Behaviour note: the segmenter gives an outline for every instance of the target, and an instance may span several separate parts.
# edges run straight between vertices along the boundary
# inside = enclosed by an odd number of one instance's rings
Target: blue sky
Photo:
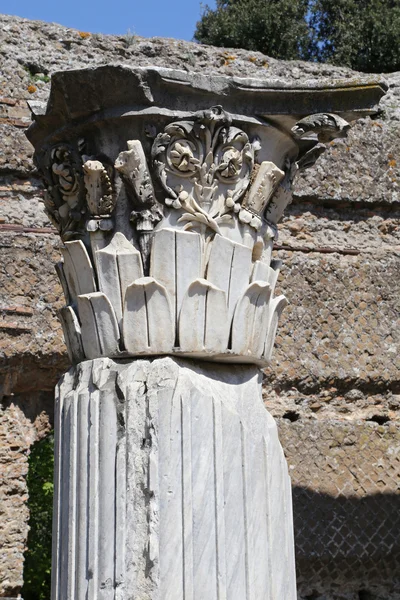
[[[196,23],[201,13],[201,0],[71,0],[0,0],[0,12],[4,14],[10,14],[32,19],[54,22],[83,31],[102,33],[125,34],[128,29],[140,36],[149,37],[155,36],[170,37],[188,40],[192,39]],[[207,0],[203,3],[215,8],[215,0]]]

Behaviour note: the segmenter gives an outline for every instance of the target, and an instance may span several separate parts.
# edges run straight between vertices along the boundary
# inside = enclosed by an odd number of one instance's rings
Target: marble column
[[[167,357],[124,362],[103,358],[83,362],[65,375],[57,389],[56,492],[57,501],[54,519],[53,597],[79,600],[101,598],[225,599],[296,598],[290,480],[274,421],[262,405],[261,375],[256,366],[237,366],[233,373],[231,366]]]
[[[280,88],[265,81],[204,76],[157,68],[104,67],[55,74],[47,110],[32,106],[35,122],[28,132],[46,188],[45,206],[63,241],[63,260],[56,266],[67,302],[60,314],[72,367],[59,383],[56,395],[56,456],[52,600],[296,600],[296,588],[290,478],[273,419],[263,407],[260,369],[269,363],[280,316],[287,302],[284,296],[274,294],[281,263],[272,257],[278,222],[291,198],[291,184],[297,171],[314,163],[332,138],[345,136],[350,126],[346,120],[371,113],[385,90],[378,82],[337,82],[325,87],[308,85]]]

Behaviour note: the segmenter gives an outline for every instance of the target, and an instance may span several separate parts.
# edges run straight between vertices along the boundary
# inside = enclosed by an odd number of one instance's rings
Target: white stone
[[[241,296],[249,283],[252,266],[252,253],[251,249],[241,244],[236,243],[219,235],[216,235],[211,245],[210,255],[207,267],[207,280],[225,292],[228,306],[228,318],[230,322],[238,300]]]
[[[104,359],[86,361],[65,375],[58,388],[56,404],[56,458],[53,575],[53,600],[141,599],[152,600],[296,600],[291,510],[290,480],[274,421],[263,406],[261,391],[262,376],[256,367],[209,365],[198,366],[189,361],[165,358],[127,363]]]
[[[63,290],[64,297],[66,302],[67,306],[71,304],[72,304],[73,300],[70,296],[70,292],[68,283],[66,278],[64,266],[65,265],[64,261],[61,261],[57,263],[56,262],[55,269],[58,277]]]
[[[192,352],[197,353],[207,352],[220,354],[227,348],[230,328],[230,322],[228,316],[227,298],[225,292],[203,279],[199,279],[191,283],[183,300],[179,318],[179,347],[182,352],[188,353]]]
[[[174,312],[174,322],[177,318],[176,313],[176,248],[175,240],[176,234],[175,230],[166,228],[156,232],[153,239],[152,248],[150,270],[150,276],[157,280],[160,284],[164,286],[168,293]]]
[[[119,352],[119,339],[120,335],[117,320],[113,308],[107,296],[100,292],[82,295],[78,296],[78,308],[81,319],[81,326],[82,344],[87,358],[97,358],[101,356],[117,356]]]
[[[65,242],[65,246],[62,250],[64,261],[64,269],[65,279],[67,283],[70,297],[72,302],[76,302],[77,296],[83,294],[88,294],[96,291],[96,286],[93,266],[90,259],[84,244],[79,240]]]
[[[251,282],[259,281],[263,281],[268,282],[270,277],[270,268],[268,264],[260,260],[256,260],[254,264],[251,278]]]
[[[102,184],[101,177],[105,170],[103,164],[97,160],[86,160],[83,166],[85,186],[87,193],[87,199],[90,212],[94,215],[98,215],[99,213],[98,208],[101,203],[103,193],[102,192]]]
[[[249,192],[242,205],[243,206],[250,209],[253,213],[262,214],[266,205],[280,182],[286,174],[271,161],[263,161],[259,166],[256,177],[252,183]],[[246,214],[244,223],[248,218]]]
[[[119,324],[122,329],[122,317],[124,300],[127,287],[137,279],[143,277],[143,267],[140,253],[126,238],[121,232],[117,232],[114,236],[109,244],[102,249],[95,252],[95,261],[99,284],[99,290],[105,294],[109,299],[114,309]]]
[[[273,299],[270,304],[268,324],[268,330],[263,355],[266,360],[271,360],[272,352],[278,324],[279,318],[284,308],[287,306],[288,302],[285,296],[281,295]]]
[[[96,323],[90,301],[88,296],[83,295],[78,298],[78,308],[82,327],[81,325],[82,344],[86,358],[91,359],[101,357],[101,348]]]
[[[268,306],[271,293],[270,285],[262,281],[256,282],[250,284],[237,305],[233,319],[232,328],[232,350],[235,354],[260,356],[263,349],[267,325],[265,321],[265,310]]]
[[[338,109],[348,118],[369,114],[385,90],[377,83],[333,84],[328,91],[307,85],[277,87],[265,81],[195,74],[163,69],[104,66],[96,70],[61,72],[53,79],[48,109],[28,131],[46,184],[45,207],[65,242],[64,265],[58,268],[67,303],[61,314],[71,360],[83,361],[62,379],[57,396],[53,579],[52,600],[296,600],[290,482],[274,423],[262,405],[261,374],[255,366],[225,366],[169,358],[131,361],[141,355],[180,354],[196,359],[266,364],[271,357],[278,319],[286,303],[284,296],[273,297],[281,264],[271,260],[277,222],[291,198],[290,190],[296,171],[312,164],[321,154],[323,143],[345,135],[350,126],[342,117],[325,111]],[[90,92],[82,103],[80,89],[88,82]],[[82,156],[84,146],[96,154]],[[306,114],[311,105],[317,114]]]
[[[270,204],[282,177],[287,183],[295,169],[294,155],[297,143],[274,127],[244,121],[240,128],[233,124],[234,118],[219,105],[187,115],[187,120],[173,120],[174,114],[164,115],[157,134],[150,145],[134,138],[113,146],[102,139],[106,152],[91,156],[80,155],[76,147],[63,142],[55,146],[48,157],[60,194],[54,199],[59,210],[53,215],[65,230],[66,242],[64,252],[64,265],[57,267],[68,305],[73,308],[82,327],[83,357],[156,355],[165,352],[218,361],[266,363],[265,340],[269,322],[268,293],[253,295],[248,285],[269,283],[272,298],[278,274],[270,261],[276,226],[265,219],[265,207]],[[102,317],[98,322],[90,304],[78,297],[101,293],[107,325]],[[147,300],[151,289],[133,285],[146,276],[152,277],[154,290],[158,290],[150,307]],[[161,322],[153,315],[155,305],[164,307]],[[157,329],[165,318],[168,323],[165,337]],[[266,159],[269,143],[275,163]],[[126,290],[130,288],[128,310],[125,305]],[[301,127],[316,127],[312,119]],[[289,145],[282,155],[281,142]],[[114,314],[120,333],[114,330]],[[172,333],[169,324],[170,309],[172,313]],[[210,308],[211,297],[215,302],[214,311]],[[139,128],[136,132],[139,138],[143,131]],[[50,199],[46,208],[52,211]]]
[[[127,184],[133,190],[136,199],[144,204],[154,199],[154,191],[151,177],[143,147],[140,140],[127,140],[128,150],[120,153],[115,162],[115,167]]]
[[[252,249],[218,234],[205,244],[199,233],[167,228],[155,231],[151,252],[150,278],[144,278],[141,254],[121,231],[115,232],[108,244],[101,244],[105,239],[102,232],[95,231],[92,245],[97,280],[88,254],[82,242],[67,242],[64,252],[64,264],[58,267],[60,279],[64,282],[65,292],[81,323],[83,358],[93,359],[102,356],[118,357],[121,353],[132,356],[180,353],[210,360],[238,361],[241,355],[245,361],[268,362],[272,352],[264,350],[271,312],[268,307],[279,273],[280,261],[272,261],[271,266],[262,259],[254,260]],[[75,332],[72,336],[66,335],[66,342],[75,345],[68,350],[76,363],[79,353]],[[283,307],[281,303],[280,309],[274,316],[273,330]],[[94,302],[99,306],[100,313],[95,315]],[[75,327],[70,318],[69,330],[73,331]],[[83,290],[96,290],[88,293],[79,293]],[[270,337],[268,344],[273,343],[274,336]]]
[[[169,296],[167,290],[150,276],[135,281],[127,288],[125,297],[123,327],[123,336],[126,349],[132,353],[171,353],[173,349],[175,336],[175,327],[174,316]]]
[[[203,256],[201,235],[194,233],[174,230],[167,228],[156,232],[154,236],[151,258],[150,275],[167,289],[174,311],[176,325],[178,320],[183,299],[190,284],[196,279],[202,276],[203,269],[202,264]]]
[[[79,363],[80,361],[84,360],[85,356],[82,343],[81,329],[74,309],[70,306],[60,308],[59,315],[61,322],[66,343],[68,353],[70,360],[73,364]]]

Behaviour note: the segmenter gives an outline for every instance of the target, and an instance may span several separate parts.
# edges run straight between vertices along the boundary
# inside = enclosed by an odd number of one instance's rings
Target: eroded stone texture
[[[54,385],[63,368],[68,365],[62,334],[61,326],[55,312],[60,306],[61,289],[55,275],[54,268],[49,259],[59,257],[59,242],[55,237],[26,234],[16,235],[10,232],[1,232],[1,250],[0,283],[2,292],[0,310],[0,356],[0,395],[10,396],[16,393],[23,393],[55,389]]]
[[[364,119],[352,129],[347,139],[334,142],[317,164],[296,182],[294,203],[288,208],[278,243],[292,247],[290,253],[279,251],[287,265],[281,274],[280,289],[293,303],[286,310],[281,340],[274,354],[279,374],[277,385],[268,373],[266,400],[271,414],[307,421],[303,429],[330,426],[331,419],[349,420],[386,416],[396,423],[399,413],[398,348],[377,319],[383,302],[385,327],[391,332],[390,315],[398,316],[397,263],[399,250],[398,229],[399,128],[399,74],[384,75],[392,87],[383,102],[386,114],[373,119]],[[0,229],[2,273],[8,289],[6,301],[1,303],[2,318],[13,327],[1,331],[1,369],[7,395],[25,390],[52,389],[68,363],[54,308],[41,314],[42,298],[55,300],[55,307],[62,293],[52,267],[58,243],[40,203],[43,191],[34,174],[31,160],[32,150],[25,137],[24,128],[31,122],[25,100],[47,100],[50,85],[45,78],[57,70],[121,61],[136,65],[150,64],[231,75],[272,77],[282,81],[296,81],[301,78],[346,77],[355,74],[348,69],[308,63],[277,61],[257,53],[209,47],[173,40],[135,38],[131,45],[124,36],[81,36],[79,32],[55,25],[1,16],[2,80],[0,84],[0,127],[3,134],[0,151]],[[394,571],[386,554],[380,564],[389,582],[382,593],[371,592],[363,585],[355,592],[353,582],[348,592],[348,572],[339,553],[331,562],[318,589],[325,590],[311,597],[320,600],[385,600],[395,598],[391,578]],[[351,362],[341,360],[330,321],[319,313],[332,309],[336,301],[342,308],[334,323],[343,321],[349,348],[342,348]],[[297,537],[298,548],[307,543],[307,531],[314,526],[317,517],[312,514],[314,499],[312,493],[304,499],[302,536]],[[312,464],[300,438],[295,436],[297,441],[290,453],[300,456],[298,468],[291,473],[295,486]],[[318,567],[307,550],[302,551],[302,578],[319,581]],[[26,538],[26,511],[15,513],[19,529],[15,544],[22,549]],[[311,361],[310,353],[313,342],[318,342],[317,368],[307,372]],[[4,231],[4,226],[46,228],[32,233]],[[322,253],[325,247],[360,252],[359,256]],[[368,556],[359,554],[352,564],[358,569],[369,569]],[[319,531],[324,532],[330,515],[321,510],[318,514]],[[20,556],[9,592],[20,582],[22,561]],[[388,495],[397,490],[395,481],[386,479],[385,490]],[[10,306],[28,308],[30,315],[9,311]],[[325,477],[325,461],[318,461],[318,477]],[[322,276],[326,281],[318,289],[324,300],[312,291]],[[384,518],[380,531],[391,531],[390,519]],[[374,339],[373,355],[365,351],[371,335]],[[2,566],[1,577],[8,581],[9,565]],[[40,264],[41,276],[28,283]],[[301,315],[296,309],[306,303],[307,314]],[[305,266],[311,258],[314,269],[313,274]],[[308,273],[306,282],[299,277],[303,268]],[[357,455],[353,454],[352,470],[357,469]],[[348,469],[343,475],[351,484],[353,480]],[[362,430],[354,426],[355,435],[361,440]],[[324,445],[324,452],[329,456],[333,450]],[[390,470],[391,461],[387,459],[383,468]],[[354,326],[347,327],[344,313]],[[7,431],[12,430],[6,411]],[[359,374],[355,370],[359,360],[362,365]],[[16,273],[21,275],[17,282],[13,279]],[[32,84],[37,91],[27,91]],[[384,276],[388,265],[390,277]],[[324,353],[331,358],[322,360]],[[30,327],[30,332],[19,328]]]
[[[399,393],[397,381],[400,362],[398,351],[399,337],[399,301],[400,261],[396,252],[378,252],[373,255],[364,251],[357,256],[315,253],[293,253],[285,256],[282,287],[291,304],[283,314],[277,341],[277,366],[273,369],[277,386],[287,389],[294,385],[299,390],[314,393],[326,386],[347,390],[353,387],[363,390]]]
[[[16,597],[23,583],[23,555],[25,551],[28,531],[28,510],[27,506],[28,492],[26,484],[26,476],[28,469],[29,448],[50,431],[49,414],[52,410],[52,397],[37,393],[25,396],[16,396],[3,403],[0,412],[0,472],[1,476],[0,493],[0,517],[2,525],[0,532],[0,597]]]

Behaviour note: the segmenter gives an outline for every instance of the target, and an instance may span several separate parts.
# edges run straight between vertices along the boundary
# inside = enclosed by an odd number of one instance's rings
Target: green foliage
[[[388,72],[400,70],[400,0],[334,0],[314,0],[312,8],[312,15],[310,21],[316,43],[315,58],[322,62],[328,62],[339,65],[344,65],[363,72]]]
[[[29,496],[28,505],[30,512],[29,524],[30,528],[27,545],[28,549],[25,555],[24,572],[24,586],[22,592],[23,600],[50,600],[51,562],[52,505],[53,499],[54,439],[52,434],[34,445],[29,458],[29,467],[27,481]]]
[[[197,24],[195,38],[202,43],[228,47],[243,48],[254,51],[258,50],[270,56],[286,59],[309,58],[310,54],[310,39],[309,30],[306,20],[308,0],[217,0],[217,7],[215,11],[206,6],[201,19]]]
[[[42,81],[46,83],[50,82],[51,77],[43,73],[39,73],[33,72],[29,66],[23,66],[23,68],[27,73],[31,82],[33,82]]]
[[[400,0],[217,0],[217,6],[214,11],[205,5],[201,19],[197,24],[195,39],[202,43],[260,51],[275,58],[288,59],[304,59],[331,63],[350,67],[365,72],[388,72],[400,69]]]
[[[37,74],[33,76],[34,81],[42,81],[46,83],[50,82],[50,78],[51,79],[48,75],[42,74]]]

